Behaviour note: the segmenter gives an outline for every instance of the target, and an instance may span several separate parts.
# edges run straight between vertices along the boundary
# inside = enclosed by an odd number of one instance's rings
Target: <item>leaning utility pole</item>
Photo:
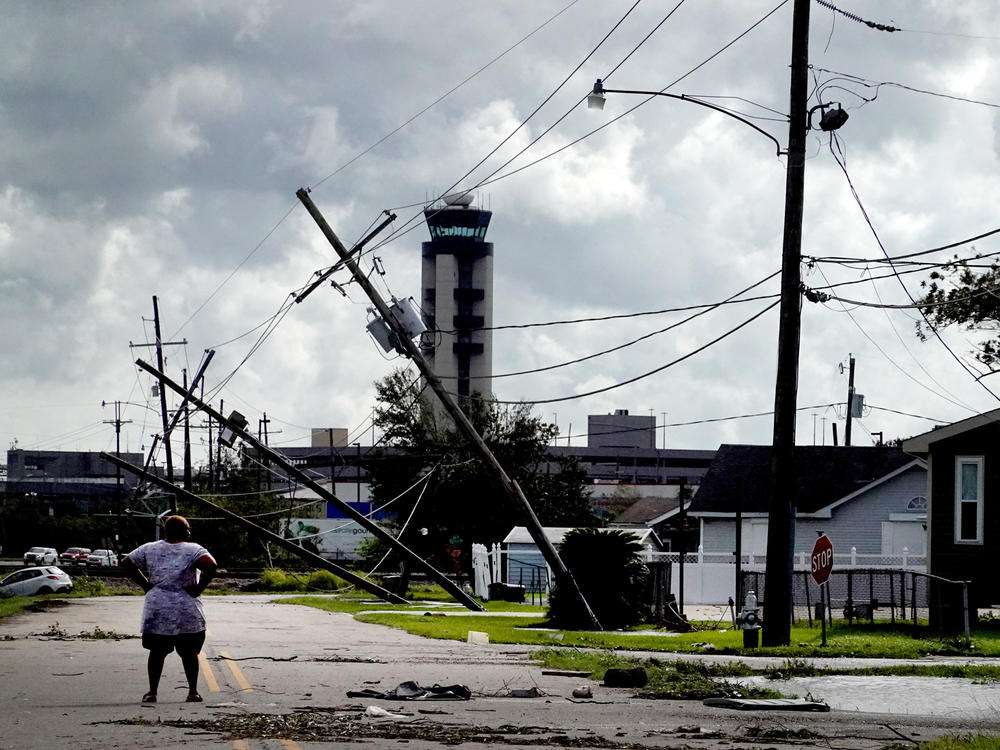
[[[159,379],[162,386],[169,387],[199,409],[215,419],[220,425],[220,442],[225,427],[289,475],[295,478],[304,486],[314,491],[317,495],[336,507],[348,517],[370,532],[409,560],[423,569],[452,596],[468,608],[475,611],[483,611],[483,606],[477,602],[426,560],[415,553],[367,517],[342,500],[280,454],[262,443],[244,428],[245,422],[239,424],[216,411],[209,405],[193,395],[192,391],[185,391],[176,382],[140,359],[136,361],[137,365]]]
[[[806,142],[808,126],[808,44],[810,0],[795,0],[793,8],[789,124],[787,152],[786,183],[777,363],[771,468],[771,493],[768,517],[767,557],[765,579],[762,646],[789,645],[792,613],[792,581],[794,538],[794,456],[798,366],[801,330],[801,276],[800,272]]]
[[[377,585],[372,582],[333,562],[296,544],[293,540],[287,539],[257,525],[245,518],[229,510],[176,486],[162,478],[107,453],[100,454],[120,468],[135,474],[147,483],[155,485],[168,492],[178,494],[188,502],[204,506],[217,513],[253,534],[273,543],[313,564],[334,574],[388,602],[406,604],[408,600]]]
[[[398,344],[417,367],[428,386],[432,389],[459,429],[478,451],[488,469],[521,514],[529,533],[553,571],[558,585],[565,586],[578,601],[593,629],[602,630],[599,622],[579,588],[573,576],[561,559],[552,543],[546,536],[531,506],[517,482],[511,479],[460,407],[456,404],[393,313],[328,224],[309,196],[307,189],[301,188],[296,194],[359,285],[374,305],[382,319],[395,335]]]
[[[165,391],[161,386],[159,390],[161,410],[161,416],[163,431],[163,441],[165,453],[166,475],[169,482],[173,483],[173,468],[171,444],[168,428],[168,415]],[[157,296],[153,295],[153,299],[155,344],[158,368],[161,372],[165,371],[163,355],[163,345],[161,335]],[[176,503],[172,498],[171,503],[171,512],[176,514]]]

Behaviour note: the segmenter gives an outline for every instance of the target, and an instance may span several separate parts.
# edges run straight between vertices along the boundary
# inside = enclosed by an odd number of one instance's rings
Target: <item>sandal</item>
[[[154,693],[147,693],[142,696],[141,703],[156,703],[157,699],[157,695]]]
[[[186,702],[203,702],[202,696],[196,692],[192,692],[187,695]]]

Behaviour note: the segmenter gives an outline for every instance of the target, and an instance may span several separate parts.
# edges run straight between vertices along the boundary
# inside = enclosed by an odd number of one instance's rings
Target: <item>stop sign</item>
[[[827,582],[833,567],[833,546],[828,537],[824,534],[819,536],[816,541],[811,554],[811,573],[813,578],[819,586]]]

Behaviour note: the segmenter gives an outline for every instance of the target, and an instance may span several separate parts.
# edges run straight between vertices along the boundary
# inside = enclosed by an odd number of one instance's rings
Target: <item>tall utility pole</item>
[[[213,446],[213,419],[209,414],[207,418],[208,436],[208,450],[209,476],[209,486],[210,492],[214,494],[216,489],[215,484],[215,466]],[[204,380],[201,381],[200,396],[204,400]]]
[[[122,477],[121,468],[116,465],[115,515],[116,513],[115,536],[116,545],[119,544],[121,523],[122,489]],[[121,401],[116,400],[114,403],[114,420],[104,420],[104,424],[114,424],[116,435],[116,456],[120,458],[120,439],[121,425],[131,423],[131,420],[121,420]],[[103,407],[106,402],[102,402]]]
[[[189,410],[188,405],[185,401],[183,408],[184,430],[184,443],[183,458],[184,462],[183,483],[184,489],[189,492],[192,490],[192,477],[191,454],[190,433]],[[183,376],[182,384],[186,392],[188,389],[188,383],[187,370],[185,367],[182,372]]]
[[[847,402],[844,445],[848,447],[851,446],[852,432],[852,424],[853,408],[855,393],[855,358],[849,354],[849,372]]]
[[[157,355],[157,362],[161,372],[164,371],[163,347],[175,345],[187,345],[186,339],[178,342],[163,342],[161,336],[160,322],[158,308],[158,298],[154,295],[152,299],[154,316],[153,320],[155,339],[154,344],[135,344],[130,341],[129,348],[154,347]],[[164,444],[167,479],[172,482],[173,478],[173,464],[168,422],[169,418],[166,400],[166,395],[162,387],[158,385],[162,426],[162,439]],[[146,462],[147,467],[152,461],[157,442],[155,439]],[[176,512],[176,499],[170,498],[172,512]]]
[[[763,646],[789,645],[792,613],[792,579],[794,540],[794,456],[798,366],[801,324],[800,268],[803,212],[806,139],[808,127],[808,47],[810,0],[794,0],[791,58],[789,124],[787,152],[786,187],[781,275],[781,288],[771,470],[771,493],[769,511],[762,642]]]
[[[552,542],[546,537],[538,520],[517,482],[511,479],[461,409],[452,398],[388,306],[352,257],[310,198],[306,189],[302,188],[296,194],[359,285],[372,302],[384,322],[390,328],[404,352],[416,365],[428,387],[437,395],[443,407],[453,419],[458,429],[474,447],[482,458],[485,465],[519,512],[533,540],[556,577],[557,585],[564,586],[579,603],[592,628],[600,630],[601,626],[572,575],[559,556]]]
[[[214,488],[218,485],[217,489],[221,489],[222,467],[222,442],[218,441],[216,445],[217,454],[216,465],[217,482],[214,478],[212,483]],[[224,399],[220,399],[218,412],[224,415]],[[218,420],[218,430],[221,437],[225,425],[222,422]],[[209,450],[212,451],[212,445],[210,442]]]

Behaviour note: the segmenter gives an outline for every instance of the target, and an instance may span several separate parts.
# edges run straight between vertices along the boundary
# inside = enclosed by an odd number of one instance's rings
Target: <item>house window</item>
[[[955,543],[983,544],[983,475],[984,461],[983,457],[966,457],[958,456],[956,461],[955,504]]]
[[[906,510],[912,512],[919,512],[927,510],[927,501],[925,496],[914,496],[907,504]]]

